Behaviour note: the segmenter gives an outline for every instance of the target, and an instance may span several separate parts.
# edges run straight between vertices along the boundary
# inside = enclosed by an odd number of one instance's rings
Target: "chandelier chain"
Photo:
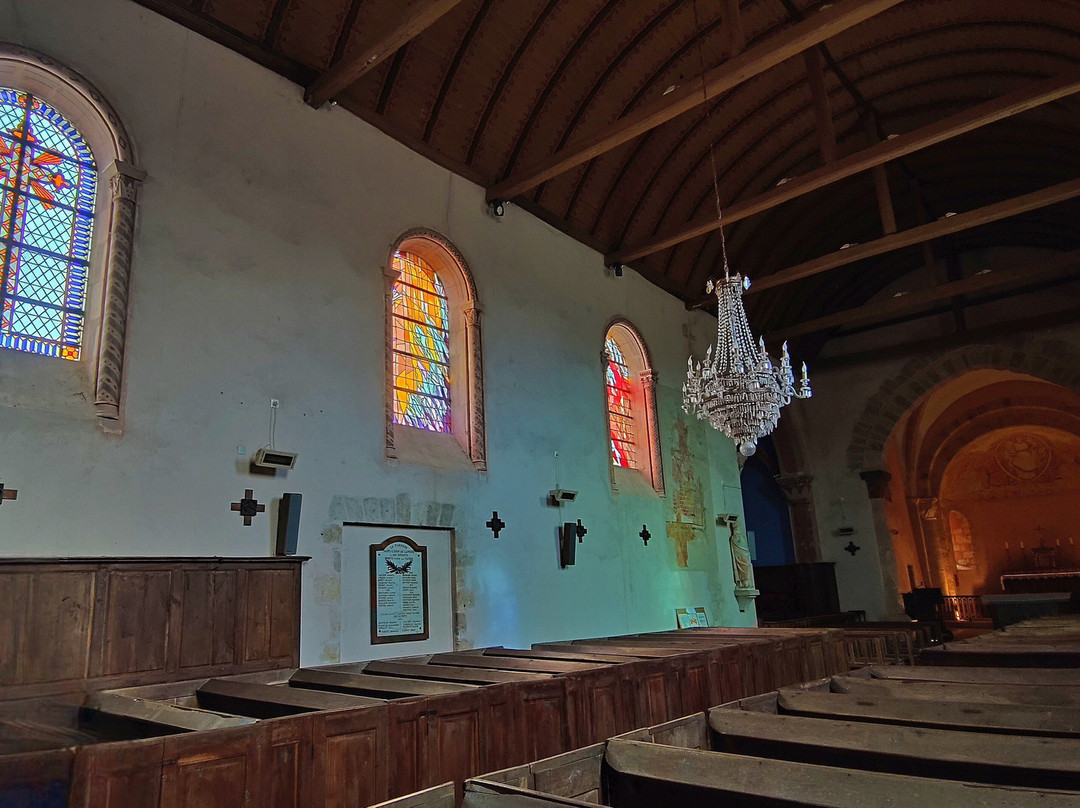
[[[725,280],[730,280],[730,274],[723,220],[722,208],[718,182],[718,173],[715,157],[715,141],[712,120],[712,111],[708,96],[706,75],[703,52],[704,48],[702,39],[699,32],[698,39],[697,48],[702,89],[708,147],[715,204],[718,221],[718,227]],[[695,32],[702,31],[699,18],[697,0],[692,3]]]

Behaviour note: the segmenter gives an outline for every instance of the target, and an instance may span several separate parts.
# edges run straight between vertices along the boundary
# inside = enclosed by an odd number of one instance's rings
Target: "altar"
[[[999,576],[1003,592],[1010,594],[1019,594],[1053,592],[1070,592],[1074,602],[1080,601],[1080,568],[1066,568],[1033,569],[1008,571]]]

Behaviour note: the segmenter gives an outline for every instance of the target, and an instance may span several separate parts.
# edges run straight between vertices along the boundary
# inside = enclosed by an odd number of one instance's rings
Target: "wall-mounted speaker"
[[[565,522],[559,532],[560,560],[560,567],[564,569],[575,564],[576,556],[577,524],[573,522]]]
[[[277,556],[291,556],[296,554],[298,540],[302,495],[298,493],[284,493],[279,504],[277,525],[276,552]]]

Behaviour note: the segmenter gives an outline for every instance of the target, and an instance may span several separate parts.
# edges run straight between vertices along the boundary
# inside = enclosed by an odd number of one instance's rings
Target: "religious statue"
[[[739,604],[740,611],[745,611],[746,604],[760,593],[755,586],[751,556],[745,533],[739,526],[739,517],[735,515],[720,515],[717,519],[718,525],[725,526],[729,529],[729,543],[732,561],[733,575],[735,586],[735,596]]]

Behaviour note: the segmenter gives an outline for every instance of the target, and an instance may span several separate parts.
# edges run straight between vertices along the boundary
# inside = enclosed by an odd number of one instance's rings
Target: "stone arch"
[[[971,370],[986,369],[1009,371],[1030,375],[1080,393],[1080,354],[1069,344],[1061,341],[1026,337],[1021,337],[1007,342],[964,346],[932,358],[920,357],[907,362],[898,374],[886,380],[875,394],[870,397],[854,427],[847,454],[849,468],[854,471],[879,469],[882,464],[882,455],[885,443],[895,426],[909,409],[923,396],[949,380]]]
[[[94,156],[100,178],[109,189],[109,197],[102,194],[95,205],[93,246],[90,259],[91,287],[98,289],[87,300],[85,333],[97,339],[89,356],[95,367],[93,382],[94,409],[99,422],[109,432],[120,432],[122,427],[123,376],[129,308],[130,278],[138,188],[146,173],[136,167],[133,145],[119,117],[102,93],[81,75],[46,55],[13,43],[0,43],[0,85],[29,92],[40,97],[67,118],[86,140]]]

